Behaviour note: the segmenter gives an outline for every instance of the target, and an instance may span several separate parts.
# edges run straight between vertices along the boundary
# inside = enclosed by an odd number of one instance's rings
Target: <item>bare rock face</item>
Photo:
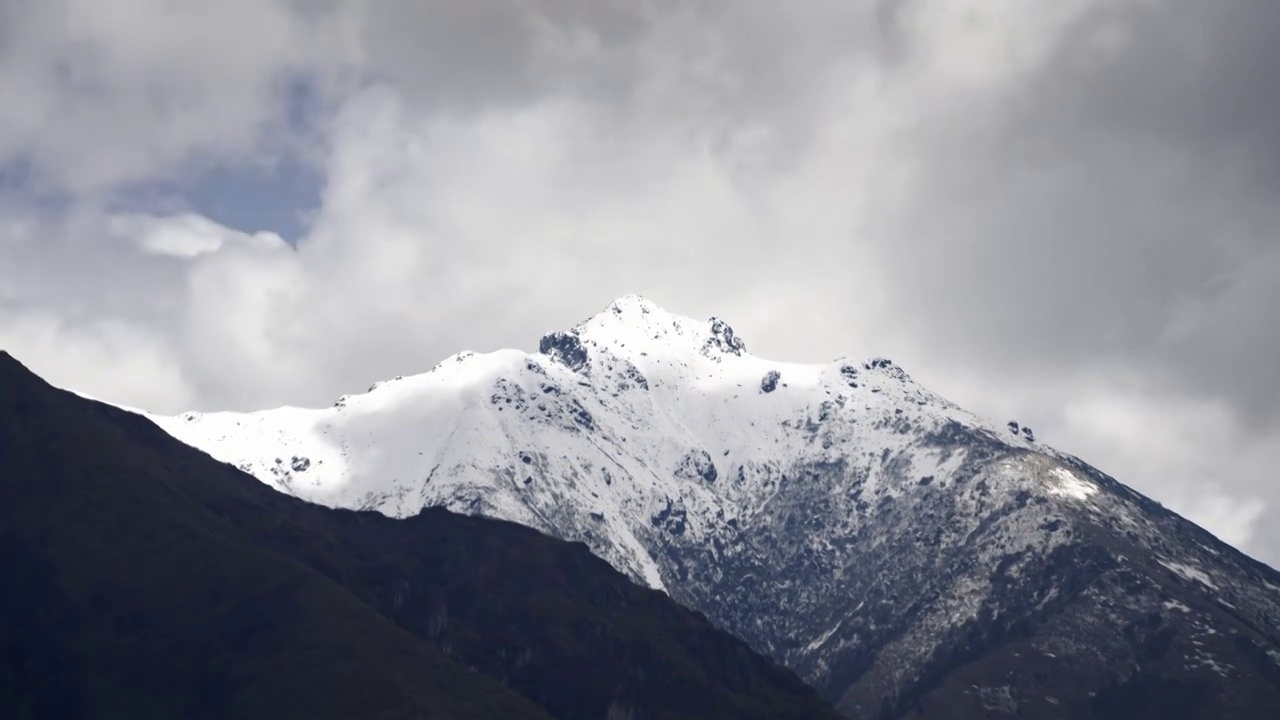
[[[539,344],[539,352],[548,355],[573,370],[579,370],[586,366],[588,358],[587,351],[582,345],[576,333],[551,332],[543,336]]]
[[[821,365],[783,365],[751,356],[727,323],[677,317],[640,298],[627,297],[573,330],[544,337],[538,357],[512,351],[468,357],[376,391],[396,394],[393,401],[356,396],[307,418],[276,413],[157,419],[173,435],[247,469],[273,487],[321,503],[409,517],[432,505],[512,520],[587,546],[618,569],[690,606],[796,671],[852,717],[1280,718],[1280,575],[1084,462],[1040,442],[1022,425],[986,422],[920,386],[888,358],[844,359]],[[311,457],[305,480],[274,475],[273,457]],[[512,447],[537,453],[537,462],[526,464]]]

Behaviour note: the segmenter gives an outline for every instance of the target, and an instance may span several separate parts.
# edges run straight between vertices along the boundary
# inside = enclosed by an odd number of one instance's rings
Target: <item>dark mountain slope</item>
[[[408,521],[322,508],[277,493],[252,478],[179,443],[142,417],[54,389],[0,352],[0,574],[7,586],[0,599],[0,713],[16,717],[143,717],[766,718],[820,718],[834,716],[798,679],[660,593],[637,587],[578,544],[564,543],[509,523],[430,511]]]
[[[1200,528],[1078,460],[1065,455],[1054,460],[1096,489],[1089,504],[1056,504],[1052,493],[1038,492],[1036,477],[1051,460],[1026,451],[995,449],[989,459],[973,453],[973,475],[949,494],[921,492],[898,500],[896,510],[880,517],[884,545],[860,560],[870,612],[849,616],[844,624],[867,641],[841,659],[853,673],[839,704],[855,716],[878,708],[880,717],[1016,717],[1110,720],[1145,718],[1168,720],[1266,719],[1280,717],[1280,573],[1243,555]],[[939,519],[937,542],[920,533],[929,518]],[[1002,466],[1016,482],[1003,489],[996,484]],[[955,511],[960,503],[980,509],[972,515]],[[982,447],[981,438],[967,438],[967,448]],[[1056,544],[1044,549],[1046,537],[1056,537]],[[982,594],[965,590],[985,586]]]

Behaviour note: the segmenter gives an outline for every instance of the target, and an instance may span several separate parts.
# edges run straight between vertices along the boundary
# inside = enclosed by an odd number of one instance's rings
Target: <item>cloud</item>
[[[1151,364],[1154,372],[1171,371],[1198,393],[1230,393],[1241,407],[1274,423],[1280,384],[1269,364],[1253,362],[1275,342],[1276,334],[1243,331],[1257,325],[1249,307],[1278,299],[1267,290],[1280,286],[1275,237],[1280,218],[1274,204],[1279,156],[1273,135],[1260,130],[1280,123],[1272,75],[1261,70],[1274,49],[1259,28],[1280,21],[1280,9],[1230,1],[1190,13],[1174,12],[1164,3],[1122,3],[1097,6],[1076,21],[1034,76],[990,100],[998,115],[979,124],[976,135],[965,125],[928,126],[933,152],[917,169],[910,202],[929,209],[897,227],[913,243],[883,249],[886,262],[921,276],[920,304],[941,309],[950,337],[981,361],[992,361],[1020,343],[1059,348],[1024,360],[1049,364],[1115,356]],[[963,319],[978,304],[999,310],[1001,321],[975,327]],[[944,301],[957,274],[969,280],[967,304]],[[1101,38],[1114,38],[1106,51],[1094,51]]]
[[[1205,527],[1215,528],[1224,541],[1247,546],[1257,535],[1265,509],[1266,479],[1273,466],[1271,459],[1280,446],[1274,438],[1258,437],[1222,402],[1179,398],[1151,392],[1135,377],[1126,393],[1104,386],[1091,392],[1082,388],[1065,398],[1061,410],[1061,446],[1087,448],[1105,454],[1111,462],[1110,472],[1134,484],[1145,486],[1166,505]],[[1239,478],[1256,478],[1257,487],[1238,486]]]
[[[140,407],[183,405],[197,401],[197,396],[184,376],[186,371],[161,338],[131,323],[108,318],[98,318],[90,323],[80,323],[61,314],[42,310],[18,307],[6,302],[0,309],[0,347],[19,354],[23,361],[37,367],[46,380],[60,386],[87,391],[92,388],[114,398],[129,398]]]
[[[329,77],[349,61],[339,15],[292,12],[292,3],[237,0],[199,9],[155,0],[126,0],[108,5],[90,0],[54,0],[34,5],[16,0],[0,1],[0,93],[8,100],[0,125],[0,164],[19,158],[31,167],[34,181],[82,192],[102,191],[124,182],[171,177],[192,165],[244,162],[286,147],[287,107],[280,92],[299,77]]]
[[[1280,305],[1276,133],[1280,114],[1269,28],[1280,10],[1242,0],[1189,9],[1164,0],[1073,0],[1047,6],[955,0],[775,3],[625,2],[488,3],[236,2],[194,11],[138,0],[127,7],[69,0],[34,5],[0,1],[0,94],[23,100],[0,120],[0,274],[0,342],[58,382],[116,401],[165,411],[324,403],[386,377],[423,370],[457,350],[533,345],[544,330],[565,328],[624,292],[642,292],[679,313],[728,317],[760,355],[813,362],[848,354],[891,354],[924,382],[980,413],[1032,422],[1043,439],[1080,455],[1272,562],[1280,561],[1280,538],[1258,520],[1280,504],[1268,458],[1280,439],[1280,377],[1269,309]],[[227,227],[211,218],[202,176],[259,178],[286,164],[321,179],[319,197],[251,217],[307,216],[286,241],[262,227]],[[285,203],[298,194],[252,181],[244,207]]]

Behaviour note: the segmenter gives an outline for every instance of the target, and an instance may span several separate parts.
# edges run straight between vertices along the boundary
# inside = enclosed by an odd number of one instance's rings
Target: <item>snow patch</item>
[[[1162,560],[1162,559],[1157,562],[1186,580],[1197,582],[1214,590],[1219,590],[1218,586],[1213,582],[1209,575],[1200,569],[1188,564]]]
[[[843,619],[834,626],[817,638],[806,647],[807,652],[813,652],[822,647],[840,627],[843,622]]]
[[[1083,502],[1087,502],[1090,498],[1098,492],[1097,486],[1092,483],[1081,478],[1067,469],[1058,467],[1051,470],[1051,476],[1056,482],[1051,483],[1047,489],[1050,494]]]

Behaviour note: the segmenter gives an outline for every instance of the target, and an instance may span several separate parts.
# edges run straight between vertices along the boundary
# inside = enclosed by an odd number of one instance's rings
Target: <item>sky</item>
[[[384,378],[423,371],[458,350],[535,349],[542,332],[570,328],[623,294],[639,293],[677,314],[726,318],[756,355],[787,362],[888,355],[924,384],[979,414],[1030,424],[1041,440],[1081,457],[1275,567],[1280,558],[1280,242],[1280,3],[1245,0],[839,0],[312,1],[0,0],[0,346],[55,383],[111,401],[159,412],[323,405]]]

